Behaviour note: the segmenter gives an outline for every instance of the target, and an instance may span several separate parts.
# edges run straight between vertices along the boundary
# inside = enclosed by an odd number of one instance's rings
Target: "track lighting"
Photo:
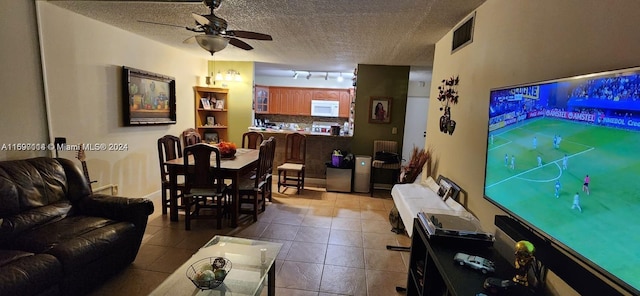
[[[336,82],[340,82],[340,83],[344,81],[344,73],[342,72],[319,71],[304,71],[290,70],[293,71],[293,76],[290,76],[294,79],[298,79],[300,72],[305,73],[307,73],[305,77],[308,80],[314,75],[319,78],[322,77],[326,80],[328,81],[330,77],[331,76],[335,75]],[[351,74],[347,73],[347,77],[351,76],[349,75]],[[324,75],[321,74],[324,73]]]

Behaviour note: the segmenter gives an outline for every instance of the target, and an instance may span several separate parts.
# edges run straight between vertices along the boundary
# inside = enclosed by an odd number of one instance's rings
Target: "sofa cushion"
[[[10,216],[7,216],[0,220],[0,241],[8,242],[25,231],[42,225],[62,219],[71,211],[71,205],[67,200],[44,206],[30,209]]]
[[[25,252],[10,250],[0,250],[0,295],[33,295],[46,294],[59,289],[57,283],[61,281],[63,274],[61,264],[54,256],[47,254],[34,254]]]
[[[1,221],[0,228],[0,241],[8,240],[25,229],[36,227],[55,219],[64,217],[71,208],[66,197],[67,185],[65,170],[59,162],[51,158],[42,157],[25,160],[7,161],[0,162],[0,217]]]
[[[62,264],[65,270],[70,270],[78,266],[82,266],[99,258],[110,252],[122,247],[121,243],[130,244],[135,238],[135,226],[129,222],[121,222],[99,217],[73,216],[51,223],[24,233],[11,242],[10,246],[15,249],[25,250],[36,253],[46,253],[54,255]]]

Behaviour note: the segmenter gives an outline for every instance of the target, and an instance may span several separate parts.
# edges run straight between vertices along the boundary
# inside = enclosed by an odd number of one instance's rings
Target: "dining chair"
[[[212,218],[208,215],[202,215],[200,210],[205,209],[214,209],[217,222],[217,228],[221,230],[223,209],[228,191],[220,172],[220,151],[215,147],[205,143],[198,143],[187,147],[184,150],[185,191],[183,196],[185,211],[185,229],[190,230],[190,223],[192,219],[201,218]],[[212,159],[216,166],[212,168]]]
[[[264,138],[263,134],[258,132],[252,131],[243,134],[242,139],[242,148],[253,149],[258,149],[260,145]]]
[[[201,141],[201,137],[199,133],[193,128],[187,128],[189,129],[185,129],[182,133],[182,140],[185,148],[186,147],[202,142]]]
[[[267,175],[267,187],[268,185],[267,193],[267,197],[270,203],[272,200],[272,193],[273,171],[273,166],[275,157],[276,145],[276,140],[274,136],[271,136],[268,140],[268,148],[267,169],[266,167]]]
[[[373,196],[374,184],[378,176],[376,175],[383,170],[391,171],[391,180],[390,184],[393,185],[397,183],[398,176],[400,172],[401,166],[400,158],[398,154],[398,145],[397,141],[375,140],[373,150],[374,159],[372,160],[371,167],[370,192],[370,195]],[[376,159],[376,155],[381,155],[381,153],[387,155],[391,155],[395,156],[395,160],[388,160],[380,158]]]
[[[268,166],[271,140],[266,140],[261,143],[259,147],[259,154],[258,163],[255,174],[250,173],[242,177],[239,185],[239,198],[240,208],[239,212],[242,214],[250,214],[255,222],[258,220],[258,213],[265,210],[265,205],[267,193],[269,189],[267,182],[268,182]],[[243,207],[243,205],[248,205],[248,207]]]
[[[298,195],[304,187],[306,153],[306,136],[299,133],[291,133],[286,135],[285,142],[285,154],[284,163],[277,168],[278,172],[278,192],[280,192],[282,186],[287,187],[296,187],[298,191]],[[292,177],[291,173],[295,174],[295,177]]]
[[[167,215],[167,210],[170,206],[170,185],[167,168],[164,162],[182,157],[182,146],[178,137],[171,135],[165,135],[157,140],[158,155],[159,159],[162,194],[162,214]],[[177,186],[178,192],[177,196],[180,198],[184,190],[184,183],[178,183]]]

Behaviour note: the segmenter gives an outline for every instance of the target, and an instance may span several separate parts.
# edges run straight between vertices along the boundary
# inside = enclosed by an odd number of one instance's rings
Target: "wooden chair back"
[[[162,182],[168,182],[168,172],[166,167],[164,163],[167,161],[182,157],[182,146],[178,137],[171,135],[165,135],[157,140],[157,144],[159,160],[161,174],[161,178]]]
[[[298,133],[291,133],[286,135],[286,139],[285,156],[284,162],[287,163],[305,164],[306,156],[306,136],[302,134]]]
[[[258,132],[252,131],[243,134],[242,141],[242,148],[253,149],[258,149],[264,138],[263,134]]]
[[[187,193],[195,188],[204,189],[215,189],[219,192],[222,192],[224,185],[220,172],[216,168],[220,168],[220,151],[214,146],[204,143],[198,143],[184,148],[184,156],[185,188]],[[192,158],[194,162],[192,167],[189,163],[189,158]],[[216,167],[211,169],[212,159]]]
[[[271,136],[267,141],[268,141],[268,156],[267,167],[267,171],[270,175],[273,171],[273,166],[275,157],[276,145],[276,141],[275,137]]]
[[[201,137],[199,133],[193,128],[188,128],[182,132],[182,137],[183,143],[185,148],[189,146],[193,145],[197,143],[201,143]]]

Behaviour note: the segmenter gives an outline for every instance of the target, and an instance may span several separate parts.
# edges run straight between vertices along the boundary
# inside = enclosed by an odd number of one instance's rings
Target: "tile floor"
[[[394,290],[396,286],[406,286],[409,252],[386,251],[386,245],[410,246],[410,238],[406,235],[398,235],[390,231],[388,214],[393,204],[389,191],[376,191],[373,198],[366,194],[350,194],[327,192],[322,188],[307,188],[298,196],[295,189],[287,189],[284,194],[275,193],[273,203],[268,205],[265,212],[260,214],[258,222],[252,224],[248,218],[236,228],[225,227],[216,231],[215,220],[193,220],[191,231],[185,231],[183,222],[170,222],[168,216],[163,216],[157,202],[155,212],[150,218],[140,251],[132,265],[108,281],[91,295],[147,295],[212,237],[217,234],[280,242],[283,247],[277,258],[276,295],[315,295],[319,296],[336,295],[401,295]],[[262,294],[266,296],[266,288]]]

